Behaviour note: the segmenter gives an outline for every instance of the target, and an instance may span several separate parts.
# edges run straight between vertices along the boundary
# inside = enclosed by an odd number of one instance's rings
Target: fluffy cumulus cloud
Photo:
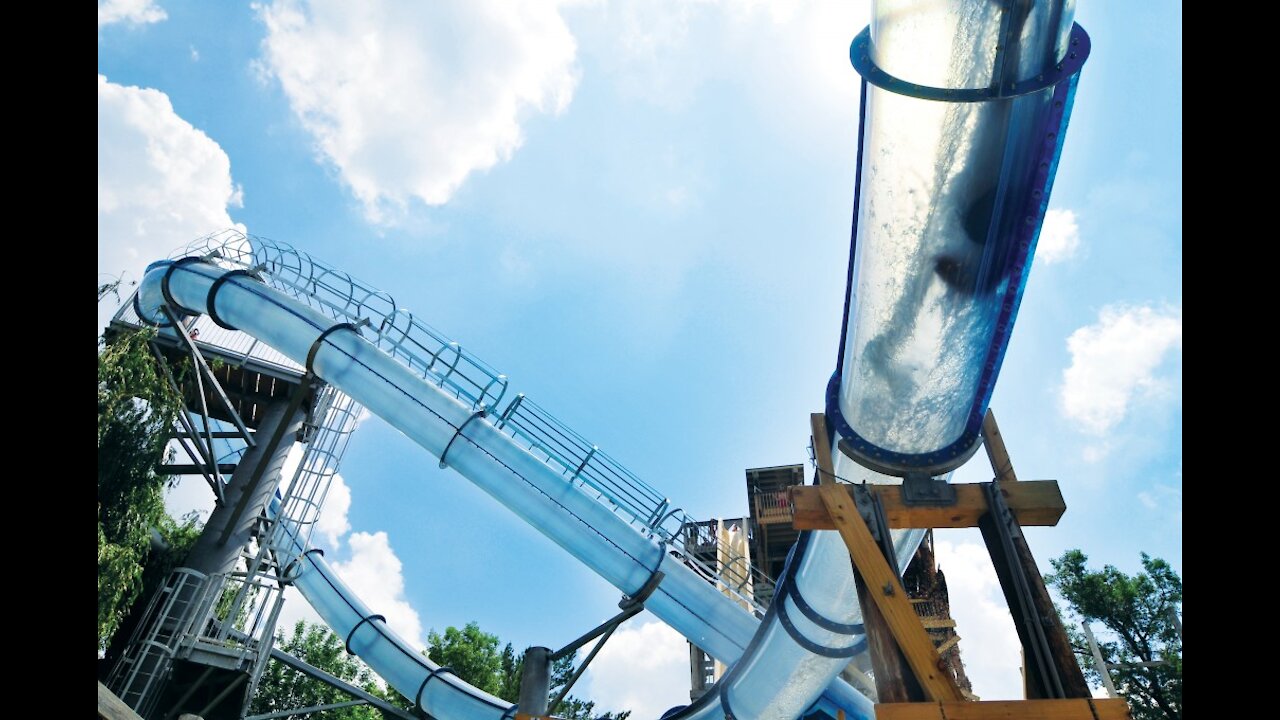
[[[564,21],[557,0],[522,3],[475,0],[423,3],[412,0],[375,0],[353,3],[342,0],[276,0],[258,7],[267,31],[260,66],[280,83],[294,113],[315,139],[319,152],[331,163],[374,221],[391,221],[414,198],[430,205],[445,204],[468,176],[510,158],[523,141],[521,122],[533,113],[559,113],[570,103],[577,81],[575,40]]]
[[[601,710],[630,710],[635,718],[657,718],[673,706],[689,704],[689,654],[687,641],[678,633],[665,624],[645,614],[615,632],[589,667],[584,677],[584,687],[580,695],[595,701]]]
[[[351,530],[351,526],[348,520],[348,514],[351,504],[351,491],[341,474],[335,474],[333,478],[316,524],[316,531],[333,549],[339,547],[341,537]]]
[[[417,649],[425,648],[420,617],[406,599],[402,563],[390,545],[386,532],[353,532],[348,539],[350,554],[348,560],[333,563],[332,568],[364,603],[386,617],[388,626]]]
[[[179,246],[207,233],[235,226],[227,208],[240,205],[240,191],[232,180],[229,157],[217,143],[175,113],[167,95],[157,90],[115,84],[98,75],[98,282],[123,277],[128,283],[139,279],[147,263],[167,255]],[[99,308],[99,329],[114,308]]]
[[[972,683],[975,694],[985,700],[1020,699],[1023,693],[1019,662],[1021,646],[996,575],[985,546],[977,542],[965,541],[955,542],[939,540],[935,544],[937,565],[946,575],[952,616],[956,621],[956,630],[961,637],[960,648],[966,672]]]
[[[1109,306],[1101,310],[1097,323],[1076,330],[1067,340],[1072,364],[1064,371],[1059,400],[1063,414],[1082,430],[1095,435],[1103,435],[1124,419],[1136,395],[1163,389],[1166,383],[1158,373],[1166,358],[1182,347],[1182,317],[1180,308]]]
[[[1046,214],[1036,251],[1036,259],[1046,264],[1053,264],[1073,258],[1080,247],[1079,229],[1075,212],[1069,210],[1049,209]]]
[[[114,23],[145,24],[158,22],[165,19],[168,14],[152,0],[99,0],[97,7],[98,28]]]

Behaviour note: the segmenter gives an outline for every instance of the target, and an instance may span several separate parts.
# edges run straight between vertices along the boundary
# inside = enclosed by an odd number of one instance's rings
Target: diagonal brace
[[[942,669],[941,660],[932,642],[911,605],[900,578],[891,567],[845,487],[834,484],[819,486],[821,497],[853,560],[856,570],[870,590],[868,594],[882,614],[891,632],[928,699],[935,701],[960,701],[964,698],[953,677]],[[870,495],[874,502],[878,502],[875,495]]]

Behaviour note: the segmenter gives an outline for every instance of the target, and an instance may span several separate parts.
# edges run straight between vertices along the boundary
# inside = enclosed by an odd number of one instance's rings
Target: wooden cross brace
[[[854,501],[855,486],[836,483],[824,414],[811,415],[815,456],[820,477],[818,486],[790,488],[796,530],[836,529],[850,552],[879,694],[878,720],[1013,720],[1117,720],[1130,717],[1124,700],[1093,700],[1020,530],[1021,525],[1056,525],[1066,508],[1056,481],[1018,481],[993,416],[987,416],[983,433],[996,482],[956,486],[956,502],[945,507],[907,505],[899,485],[866,486],[873,500],[882,507],[888,528],[981,527],[1025,649],[1032,646],[1031,635],[1041,635],[1039,661],[1027,667],[1029,701],[969,702],[946,667],[902,585]],[[1013,528],[1012,538],[994,528],[998,517]],[[1021,575],[1024,582],[1014,582],[1010,574]]]

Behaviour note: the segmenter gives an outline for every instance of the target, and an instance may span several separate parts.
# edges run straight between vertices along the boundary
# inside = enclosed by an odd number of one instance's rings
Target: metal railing
[[[207,585],[207,578],[204,574],[188,568],[178,568],[167,578],[164,586],[154,594],[126,647],[125,652],[112,670],[108,683],[120,699],[144,717],[149,715],[159,698],[158,691],[163,685],[182,640],[188,634]]]
[[[359,422],[363,408],[351,398],[327,384],[319,393],[313,416],[316,420],[308,428],[309,440],[299,464],[280,501],[280,510],[272,526],[269,545],[278,555],[277,560],[287,566],[294,558],[295,548],[309,549],[311,539],[351,436]]]
[[[734,558],[729,562],[720,561],[730,553],[720,551],[716,521],[697,521],[679,508],[672,508],[669,499],[521,393],[497,418],[495,425],[565,477],[566,481],[577,485],[639,531],[666,544],[687,566],[731,596],[743,602],[757,615],[763,616],[764,607],[755,600],[754,593],[771,589],[774,581],[744,558]]]
[[[424,378],[475,407],[497,408],[507,390],[507,378],[396,303],[393,297],[284,244],[255,236],[250,238],[237,231],[228,230],[197,240],[175,256],[198,256],[225,267],[255,271],[272,287],[339,321],[368,326],[361,331],[372,333],[374,344]]]

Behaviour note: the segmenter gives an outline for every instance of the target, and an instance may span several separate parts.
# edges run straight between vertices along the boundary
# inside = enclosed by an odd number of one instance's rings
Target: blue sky
[[[512,378],[514,384],[696,515],[728,517],[746,513],[743,468],[803,461],[809,412],[818,408],[835,359],[844,289],[856,141],[857,79],[848,62],[848,43],[870,18],[867,2],[528,2],[514,16],[502,2],[313,2],[209,3],[133,0],[99,4],[99,273],[136,277],[143,265],[197,236],[232,225],[290,243],[372,283]],[[1079,1],[1076,15],[1093,39],[1036,263],[993,403],[1021,478],[1058,478],[1071,508],[1057,529],[1028,531],[1041,563],[1070,547],[1132,571],[1142,550],[1182,565],[1182,175],[1181,4]],[[350,506],[331,515],[336,557],[373,606],[391,605],[408,635],[472,620],[516,644],[560,645],[612,612],[618,594],[504,509],[375,418],[362,424],[343,465]],[[939,534],[967,662],[983,697],[1010,697],[1018,690],[1016,642],[976,535]],[[644,615],[602,657],[583,689],[608,706],[660,711],[687,696],[687,657],[675,635]],[[957,479],[988,479],[981,453]],[[173,506],[205,501],[194,486],[178,490]]]

